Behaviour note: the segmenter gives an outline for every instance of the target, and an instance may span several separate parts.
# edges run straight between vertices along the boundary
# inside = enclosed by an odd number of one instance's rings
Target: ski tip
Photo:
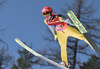
[[[17,38],[15,38],[15,41],[19,39]]]
[[[15,40],[16,42],[21,41],[17,38],[15,38]]]

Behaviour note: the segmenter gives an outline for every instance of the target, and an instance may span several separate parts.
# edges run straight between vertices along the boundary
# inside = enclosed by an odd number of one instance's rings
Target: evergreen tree
[[[88,61],[83,63],[83,65],[80,65],[80,69],[100,69],[100,59],[95,57],[96,56],[92,56],[89,60],[88,58]]]
[[[9,54],[8,50],[4,47],[3,46],[0,50],[0,69],[4,69],[8,67],[12,64],[13,57]]]
[[[18,48],[18,53],[20,56],[17,60],[17,65],[15,62],[11,68],[12,69],[33,69],[33,65],[37,63],[38,61],[39,60],[34,58],[36,57],[25,49],[23,48],[19,49]],[[31,47],[32,47],[32,46],[31,45]],[[33,59],[34,59],[34,60],[33,61]]]

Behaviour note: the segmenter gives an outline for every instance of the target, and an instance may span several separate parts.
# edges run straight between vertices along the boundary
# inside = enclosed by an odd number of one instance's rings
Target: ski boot
[[[64,66],[69,69],[70,65],[67,66],[65,62],[61,62],[60,65]]]

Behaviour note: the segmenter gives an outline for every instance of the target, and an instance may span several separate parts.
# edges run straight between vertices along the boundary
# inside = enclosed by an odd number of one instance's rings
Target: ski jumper
[[[70,36],[78,39],[83,40],[88,44],[90,45],[92,49],[93,49],[93,48],[87,40],[83,35],[84,34],[82,34],[76,29],[70,26],[66,23],[65,23],[63,19],[60,15],[56,14],[55,13],[53,20],[52,21],[48,20],[44,20],[44,21],[48,26],[53,34],[54,35],[57,33],[58,39],[58,41],[61,47],[61,55],[62,61],[66,63],[67,67],[68,65],[67,52],[67,40],[68,36]],[[56,29],[56,33],[55,32]],[[68,23],[68,20],[67,21]]]

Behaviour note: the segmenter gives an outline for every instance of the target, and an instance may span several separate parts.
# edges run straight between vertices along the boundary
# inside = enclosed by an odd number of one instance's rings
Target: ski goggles
[[[50,12],[45,12],[47,13],[43,13],[44,18],[45,17],[50,15]]]

